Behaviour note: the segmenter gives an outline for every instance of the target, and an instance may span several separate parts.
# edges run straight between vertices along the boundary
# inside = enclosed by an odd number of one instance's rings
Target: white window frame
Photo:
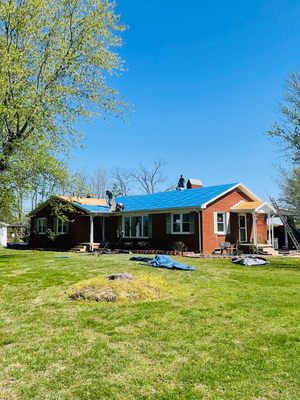
[[[216,235],[225,236],[229,234],[230,234],[230,212],[221,211],[217,211],[213,213],[214,223],[214,232]],[[222,214],[223,216],[223,230],[221,231],[218,230],[218,224],[221,223],[221,222],[218,223],[218,214]]]
[[[148,239],[149,237],[149,226],[150,216],[147,214],[143,215],[130,215],[122,216],[122,230],[124,233],[124,238],[133,239]],[[141,222],[140,226],[137,227],[137,234],[136,236],[132,236],[131,233],[131,222],[132,218],[141,218]],[[148,236],[145,236],[144,233],[144,217],[148,217]],[[125,218],[129,218],[129,232],[130,232],[129,236],[127,235],[125,235]]]
[[[180,235],[191,234],[191,227],[190,216],[190,212],[176,212],[171,214],[171,234],[176,235]],[[183,231],[183,215],[189,215],[189,232]],[[179,215],[180,217],[179,223],[180,229],[180,231],[174,231],[173,228],[174,221],[173,220],[174,215]]]
[[[58,230],[59,226],[59,222],[61,222],[61,224],[62,230],[65,225],[67,228],[68,221],[65,221],[58,217],[56,219],[56,225],[55,230],[57,235],[64,235],[68,233],[66,232],[60,231]]]
[[[248,239],[248,235],[247,218],[247,214],[243,213],[239,213],[238,216],[239,235],[239,241],[242,243],[247,243]],[[241,227],[240,224],[240,216],[241,216],[245,218],[245,227]],[[245,231],[245,239],[243,242],[241,239],[241,229]]]
[[[226,235],[226,212],[216,212],[216,233],[220,235]],[[221,231],[218,230],[218,224],[221,222],[218,222],[218,215],[221,214],[223,215],[223,223],[222,221],[224,229]]]
[[[45,217],[40,217],[42,218],[37,218],[37,224],[36,226],[37,234],[46,234],[47,226],[47,218]],[[44,228],[42,229],[44,230],[40,231],[40,227]]]

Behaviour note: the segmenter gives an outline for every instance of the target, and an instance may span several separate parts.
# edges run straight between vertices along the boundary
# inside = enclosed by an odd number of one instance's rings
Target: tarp
[[[165,255],[156,255],[155,258],[150,261],[148,261],[148,264],[154,267],[158,267],[170,269],[177,269],[182,270],[191,271],[195,270],[195,268],[191,266],[175,261],[172,257]]]
[[[149,265],[155,267],[165,268],[170,269],[176,269],[181,270],[192,271],[196,269],[193,267],[176,261],[169,256],[165,255],[156,255],[155,258],[152,258],[140,256],[135,256],[130,258],[130,260],[144,262]]]
[[[267,260],[262,257],[253,257],[247,256],[249,257],[244,257],[234,258],[233,257],[232,262],[236,264],[250,266],[261,265],[265,265],[269,263]]]

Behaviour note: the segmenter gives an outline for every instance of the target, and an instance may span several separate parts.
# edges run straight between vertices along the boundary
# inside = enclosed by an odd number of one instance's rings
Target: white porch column
[[[90,216],[90,250],[93,251],[94,239],[94,223],[93,218],[94,218],[91,214]]]
[[[267,223],[267,239],[268,239],[267,243],[270,245],[272,244],[271,235],[270,222],[271,224],[270,216],[270,212],[268,212]]]
[[[273,214],[271,217],[271,234],[272,240],[271,242],[273,248],[274,246],[274,225]]]
[[[253,229],[253,242],[256,247],[258,243],[257,242],[257,229],[256,214],[254,210],[252,213]]]

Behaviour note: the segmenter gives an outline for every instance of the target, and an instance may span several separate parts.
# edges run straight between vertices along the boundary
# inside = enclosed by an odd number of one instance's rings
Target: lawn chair
[[[225,251],[227,255],[232,255],[235,250],[237,249],[236,244],[233,244],[229,242],[222,242],[224,243],[220,243],[221,255]]]

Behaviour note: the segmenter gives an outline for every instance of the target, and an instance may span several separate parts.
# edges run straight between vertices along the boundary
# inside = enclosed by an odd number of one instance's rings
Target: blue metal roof
[[[110,211],[108,206],[92,205],[80,204],[82,203],[76,202],[71,203],[89,213],[109,213]]]
[[[204,204],[212,200],[231,188],[235,187],[238,183],[230,183],[221,185],[204,187],[193,189],[188,189],[180,191],[173,191],[161,192],[148,195],[140,195],[123,197],[119,197],[114,200],[119,203],[123,203],[125,207],[123,212],[133,212],[147,210],[159,210],[168,209],[185,208],[200,207]]]

